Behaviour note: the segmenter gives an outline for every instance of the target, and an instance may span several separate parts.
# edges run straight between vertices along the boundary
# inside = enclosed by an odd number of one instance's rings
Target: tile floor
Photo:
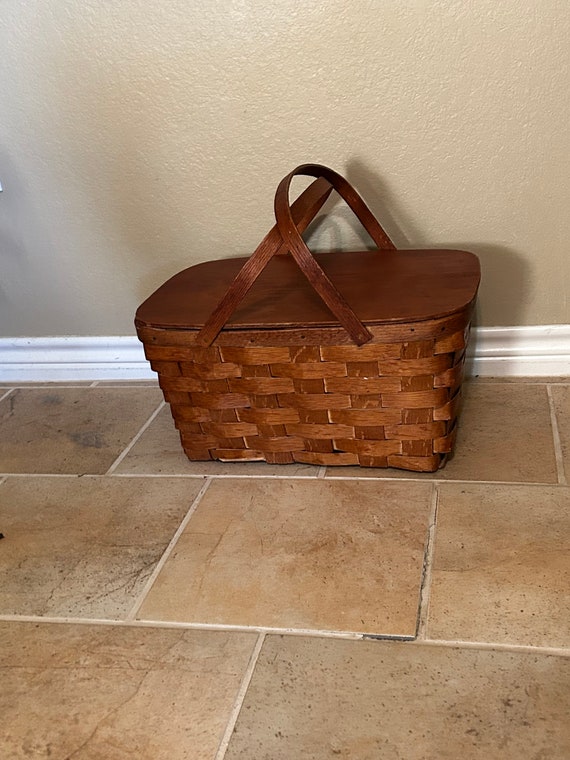
[[[466,398],[456,457],[433,476],[386,470],[189,462],[181,451],[170,416],[154,383],[0,387],[0,630],[0,759],[47,758],[54,760],[213,760],[382,759],[568,760],[570,756],[570,473],[570,380],[554,379],[520,381],[480,379],[465,384]]]

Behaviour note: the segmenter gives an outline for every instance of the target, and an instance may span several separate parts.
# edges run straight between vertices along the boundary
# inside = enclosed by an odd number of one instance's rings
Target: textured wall
[[[2,0],[0,7],[0,181],[0,331],[1,335],[128,334],[136,305],[169,275],[200,260],[249,253],[272,224],[272,193],[281,176],[304,160],[327,163],[354,180],[399,246],[443,246],[469,248],[480,254],[484,270],[478,322],[485,325],[569,323],[570,267],[569,59],[570,17],[567,1],[465,0],[277,0],[273,3],[250,0]],[[311,238],[317,247],[359,240],[340,204]]]

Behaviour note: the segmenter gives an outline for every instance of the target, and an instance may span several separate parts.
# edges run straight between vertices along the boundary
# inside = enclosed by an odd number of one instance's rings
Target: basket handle
[[[285,177],[278,186],[275,198],[275,214],[279,231],[284,242],[301,270],[320,297],[345,328],[355,344],[362,345],[371,339],[372,335],[340,293],[314,258],[295,225],[289,201],[289,190],[292,179],[298,175],[321,177],[327,180],[345,200],[356,215],[379,248],[394,250],[395,246],[354,188],[343,177],[327,167],[316,164],[306,164],[298,167]]]
[[[312,286],[349,334],[354,343],[361,345],[369,341],[372,336],[316,261],[300,236],[324,204],[334,188],[354,212],[378,247],[385,250],[394,250],[395,246],[354,188],[340,175],[325,166],[314,164],[306,164],[298,167],[281,181],[275,196],[275,212],[277,223],[266,236],[239,272],[218,304],[196,336],[196,344],[205,347],[210,346],[272,257],[289,251]],[[290,207],[289,190],[292,179],[298,174],[317,178]]]
[[[273,255],[287,254],[288,250],[282,239],[276,224],[265,237],[237,275],[226,292],[196,336],[196,345],[209,347],[244,298]],[[290,209],[293,222],[302,234],[325,203],[333,189],[331,184],[323,178],[318,178],[299,196]]]

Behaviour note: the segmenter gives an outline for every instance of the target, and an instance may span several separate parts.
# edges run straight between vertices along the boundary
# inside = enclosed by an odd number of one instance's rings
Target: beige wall
[[[274,0],[203,0],[2,0],[0,7],[0,195],[0,335],[129,334],[136,305],[168,276],[200,260],[249,253],[272,224],[272,195],[279,178],[301,161],[328,163],[354,181],[400,246],[445,246],[472,249],[480,254],[484,270],[478,323],[488,325],[569,323],[570,256],[569,67],[570,13],[567,0],[438,0]],[[320,227],[312,242],[319,246],[358,240],[339,205],[331,224]]]

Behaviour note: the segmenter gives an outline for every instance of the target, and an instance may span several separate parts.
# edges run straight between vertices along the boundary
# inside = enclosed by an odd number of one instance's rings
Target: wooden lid
[[[314,254],[314,257],[362,322],[372,325],[400,322],[413,322],[446,316],[462,310],[472,302],[476,295],[480,279],[479,261],[473,253],[455,250],[384,250]],[[223,330],[287,327],[323,327],[338,326],[338,319],[331,313],[300,270],[291,255],[279,255],[272,258]],[[245,262],[245,257],[205,262],[184,270],[166,282],[139,307],[135,320],[137,325],[170,329],[200,329],[204,324]]]

